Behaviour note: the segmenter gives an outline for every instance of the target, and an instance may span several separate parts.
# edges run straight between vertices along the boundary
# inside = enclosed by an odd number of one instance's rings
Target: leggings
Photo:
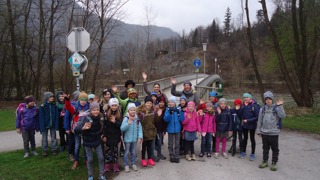
[[[226,146],[227,138],[225,137],[219,138],[221,137],[216,137],[215,147],[216,145],[215,150],[216,151],[214,152],[219,153],[219,150],[220,142],[222,142],[222,153],[225,153],[226,151]]]
[[[248,137],[248,133],[250,132],[251,149],[251,154],[255,154],[255,149],[256,145],[255,138],[255,129],[245,129],[244,127],[243,132],[244,137],[243,142],[243,150],[245,154],[247,145]]]
[[[118,164],[118,145],[115,145],[111,146],[104,143],[104,147],[105,159],[105,163],[109,164],[110,163]]]
[[[185,155],[187,155],[190,149],[191,154],[194,154],[194,141],[190,141],[184,140],[184,151]]]
[[[142,159],[145,159],[146,150],[147,151],[148,157],[148,159],[151,159],[152,157],[152,144],[153,140],[146,140],[148,141],[143,141],[142,146]]]

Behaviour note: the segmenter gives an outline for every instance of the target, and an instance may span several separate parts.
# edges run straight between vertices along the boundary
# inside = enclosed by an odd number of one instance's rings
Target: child
[[[207,158],[211,158],[212,149],[211,148],[212,137],[216,136],[215,135],[216,129],[216,124],[215,115],[213,107],[213,105],[211,102],[207,102],[209,103],[206,103],[206,110],[204,113],[200,113],[200,117],[199,117],[201,128],[201,138],[202,136],[201,143],[201,152],[199,155],[200,159],[201,158],[203,157],[205,152],[207,153]]]
[[[258,122],[256,131],[258,135],[262,137],[263,149],[263,161],[259,166],[259,168],[263,168],[268,167],[268,160],[270,147],[271,147],[272,153],[272,161],[271,170],[276,172],[277,168],[276,164],[278,161],[278,157],[279,153],[278,144],[281,125],[279,123],[280,119],[285,118],[286,114],[283,107],[284,102],[282,98],[275,103],[273,103],[274,99],[274,97],[271,91],[268,91],[264,93],[265,104],[264,107],[260,109],[259,114]]]
[[[164,121],[168,123],[167,129],[168,135],[168,147],[170,158],[170,162],[173,163],[178,163],[180,162],[179,157],[179,147],[180,139],[181,127],[181,123],[184,119],[184,113],[180,108],[176,108],[176,101],[177,101],[175,96],[171,96],[168,100],[168,107],[165,112],[164,119]]]
[[[140,106],[141,104],[138,98],[138,95],[136,89],[132,88],[131,88],[127,90],[128,94],[128,98],[124,99],[121,98],[118,93],[118,89],[115,85],[114,87],[113,85],[112,90],[114,93],[114,95],[119,101],[120,106],[121,104],[123,116],[125,116],[127,114],[128,110],[128,104],[130,103],[134,103],[136,107]]]
[[[110,108],[108,110],[105,115],[105,119],[103,129],[103,140],[104,144],[105,160],[105,171],[108,172],[110,171],[110,164],[113,163],[113,171],[115,172],[119,172],[118,161],[118,144],[120,143],[121,139],[121,133],[120,126],[121,128],[122,118],[121,111],[120,109],[118,100],[116,98],[112,98],[109,100],[109,104]]]
[[[32,150],[32,154],[35,156],[39,155],[36,151],[35,135],[35,131],[39,131],[38,120],[38,111],[35,104],[34,99],[32,96],[27,96],[25,99],[25,103],[20,103],[16,111],[16,130],[18,134],[22,134],[22,136],[24,144],[24,152],[25,150],[24,158],[28,158],[29,156],[29,142]]]
[[[213,104],[214,108],[217,108],[218,106],[218,100],[217,95],[219,95],[215,92],[213,91],[209,93],[209,101]]]
[[[129,103],[127,108],[128,112],[123,121],[120,128],[122,132],[124,132],[125,151],[124,158],[125,172],[130,172],[128,158],[129,152],[130,150],[132,168],[135,172],[136,171],[138,170],[136,164],[136,150],[137,140],[139,144],[141,144],[143,136],[141,124],[136,114],[136,107],[134,103]]]
[[[187,105],[187,108],[185,113],[184,114],[184,121],[182,121],[183,126],[184,130],[184,139],[185,143],[184,146],[185,150],[184,150],[186,158],[187,161],[196,160],[196,158],[194,150],[194,142],[197,138],[197,133],[201,132],[201,129],[199,121],[198,115],[195,109],[195,104],[193,101],[189,101]],[[189,149],[191,153],[191,157],[189,154]]]
[[[59,128],[60,146],[60,152],[64,152],[65,149],[68,143],[67,141],[65,127],[64,129],[64,124],[65,112],[66,110],[64,106],[65,102],[64,101],[64,93],[61,91],[59,91],[56,96],[57,100],[57,104],[59,116]]]
[[[147,165],[154,166],[155,164],[154,160],[152,158],[153,145],[153,141],[155,140],[157,132],[157,130],[155,126],[154,116],[153,105],[153,101],[150,96],[146,96],[144,102],[146,103],[138,107],[137,113],[138,111],[138,116],[140,120],[142,126],[143,134],[142,150],[142,154],[141,159],[142,157],[141,163],[142,167],[146,167]],[[148,161],[145,160],[145,156],[147,150],[148,157]]]
[[[157,93],[153,91],[150,96],[151,97],[153,101],[153,105],[154,107],[158,105],[158,97]]]
[[[88,170],[88,180],[93,180],[93,155],[92,153],[94,148],[94,152],[95,151],[97,156],[99,167],[99,179],[102,180],[106,180],[106,177],[104,175],[104,159],[101,144],[101,139],[103,124],[103,116],[100,112],[100,107],[98,103],[94,102],[93,101],[90,105],[90,112],[88,116],[83,116],[79,119],[80,123],[75,127],[74,132],[77,134],[82,134],[83,140],[84,149],[85,149],[88,162],[87,166]]]
[[[185,112],[187,107],[187,101],[185,96],[183,94],[180,98],[180,104],[177,106],[184,112]],[[184,145],[183,132],[183,128],[182,128],[181,129],[180,140],[180,144],[179,155],[184,155]],[[181,128],[182,126],[182,125],[181,123]]]
[[[218,103],[219,103],[219,105],[215,113],[216,119],[216,131],[217,129],[216,136],[216,151],[214,155],[215,158],[217,159],[219,155],[219,151],[220,141],[222,141],[222,153],[223,157],[227,159],[228,157],[226,151],[226,143],[228,135],[228,130],[230,135],[231,134],[232,124],[230,110],[227,106],[227,103],[225,98],[221,98]]]
[[[236,112],[236,111],[240,109],[242,103],[241,99],[237,98],[234,102],[234,107],[235,108],[231,109],[232,121],[232,128],[233,132],[232,145],[230,149],[230,153],[234,156],[237,148],[236,144],[237,140],[237,136],[238,136],[239,142],[240,151],[240,155],[244,153],[243,147],[242,130],[242,124],[241,120],[238,116]]]
[[[155,113],[155,125],[157,129],[157,134],[155,144],[155,148],[157,152],[157,155],[158,159],[165,160],[166,160],[166,158],[161,152],[161,147],[163,139],[163,137],[166,131],[166,123],[165,123],[163,118],[164,118],[165,109],[166,109],[165,103],[165,99],[163,96],[158,98],[160,100],[158,100],[159,102],[158,107]]]
[[[39,111],[39,121],[40,131],[42,135],[42,155],[43,157],[47,157],[48,153],[47,154],[48,148],[48,131],[50,131],[51,143],[52,155],[57,155],[58,151],[58,148],[56,136],[56,132],[59,128],[59,118],[58,109],[54,101],[54,97],[53,93],[49,92],[45,92],[44,95],[44,103],[40,106]]]

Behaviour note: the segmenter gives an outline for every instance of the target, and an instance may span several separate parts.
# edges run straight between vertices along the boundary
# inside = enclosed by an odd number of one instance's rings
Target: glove
[[[173,107],[168,107],[168,110],[170,114],[173,114],[175,111]]]

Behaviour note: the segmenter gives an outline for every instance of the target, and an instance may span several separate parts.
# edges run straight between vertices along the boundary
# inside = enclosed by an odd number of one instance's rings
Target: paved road
[[[8,131],[4,132],[0,132],[0,152],[10,151],[14,150],[23,149],[23,142],[21,134],[19,134],[15,131]],[[41,135],[38,131],[38,133],[36,133],[36,147],[41,146]],[[50,137],[49,138],[50,140]]]
[[[278,171],[273,172],[268,169],[259,169],[258,166],[262,159],[262,143],[260,137],[256,136],[257,144],[256,153],[257,157],[256,161],[250,161],[247,159],[240,159],[237,157],[229,157],[229,159],[225,159],[220,156],[219,159],[206,159],[205,162],[198,161],[192,162],[188,162],[183,158],[179,164],[170,163],[169,161],[162,161],[157,163],[155,167],[150,167],[142,168],[137,172],[132,171],[129,173],[122,172],[113,179],[123,180],[132,179],[151,179],[155,180],[172,179],[190,180],[197,179],[201,180],[224,179],[256,179],[275,179],[279,180],[286,179],[299,179],[314,180],[319,179],[320,175],[319,166],[320,168],[320,143],[319,136],[302,134],[302,133],[283,131],[280,137],[280,153],[278,167]],[[197,140],[195,144],[196,153],[199,153],[200,149],[200,140]],[[166,141],[163,149],[165,150],[164,154],[168,157],[167,145]],[[251,146],[246,147],[250,153]],[[228,148],[230,144],[228,141]]]

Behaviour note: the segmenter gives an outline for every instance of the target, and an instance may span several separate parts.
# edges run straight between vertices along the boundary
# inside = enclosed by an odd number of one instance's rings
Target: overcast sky
[[[130,0],[125,6],[124,8],[126,12],[126,18],[123,20],[127,23],[134,24],[139,24],[146,25],[145,14],[144,8],[148,6],[151,10],[151,15],[155,17],[153,25],[168,27],[177,32],[180,33],[184,30],[187,32],[201,25],[206,26],[212,23],[213,19],[218,18],[221,25],[223,22],[225,13],[228,6],[232,13],[232,17],[234,21],[235,25],[239,24],[240,14],[242,13],[241,4],[241,0]],[[250,0],[249,5],[250,15],[251,21],[256,21],[256,11],[261,8],[261,4],[256,0]],[[267,0],[267,4],[269,9],[269,16],[273,11],[274,7],[270,0]]]

